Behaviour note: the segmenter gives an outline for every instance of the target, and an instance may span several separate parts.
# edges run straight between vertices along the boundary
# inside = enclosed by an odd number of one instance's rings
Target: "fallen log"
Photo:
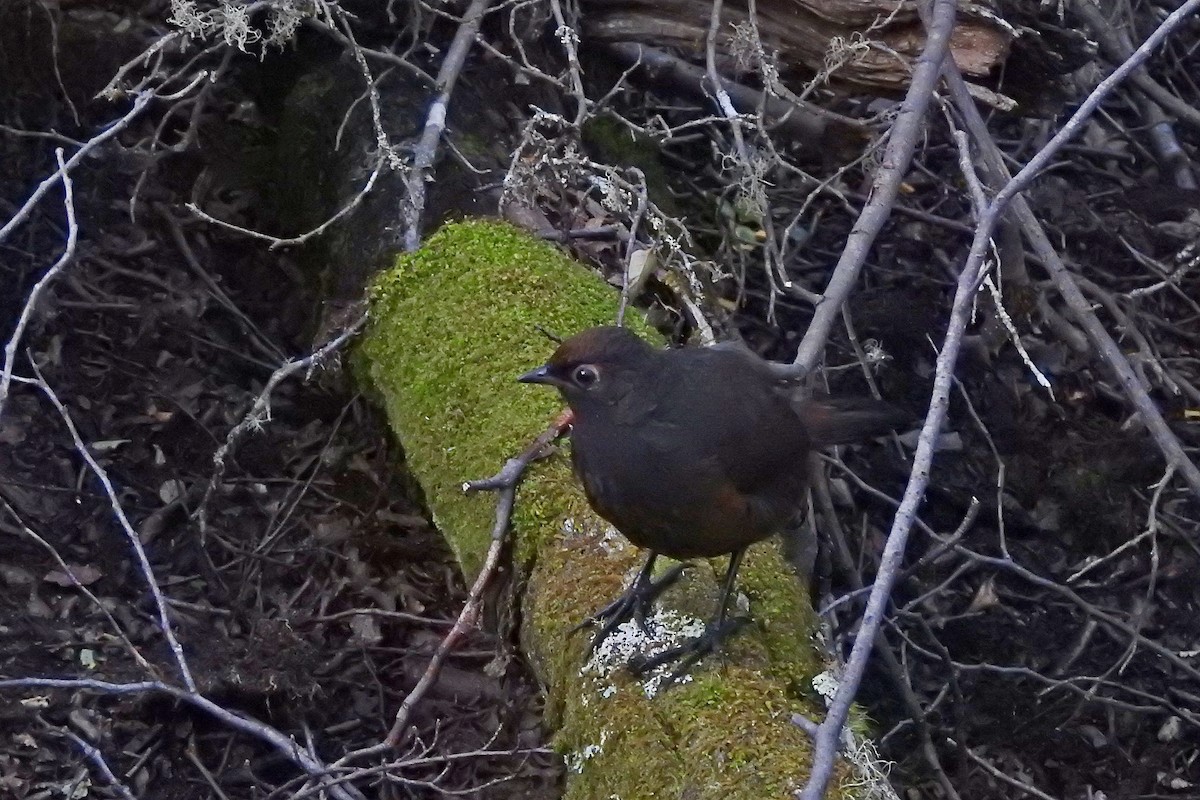
[[[569,767],[567,798],[651,797],[730,798],[785,797],[802,785],[809,766],[810,740],[791,720],[795,713],[818,719],[824,708],[812,682],[826,667],[816,640],[816,618],[800,585],[772,542],[754,546],[746,559],[740,586],[754,624],[730,643],[722,657],[708,658],[684,683],[666,690],[661,675],[640,680],[624,671],[622,642],[635,647],[635,638],[618,638],[589,659],[587,635],[569,636],[570,628],[616,595],[635,570],[640,555],[590,510],[562,454],[536,465],[519,490],[513,518],[511,574],[520,607],[520,641],[546,691],[546,720]],[[564,334],[612,319],[617,297],[610,287],[556,249],[501,222],[473,221],[449,225],[376,279],[372,303],[373,324],[362,349],[363,369],[377,390],[435,519],[471,581],[490,542],[493,498],[463,493],[463,481],[488,476],[543,429],[559,408],[556,397],[516,383],[515,376],[543,360],[552,346],[536,325]],[[677,631],[700,623],[710,612],[717,592],[713,565],[701,563],[670,591],[657,621]],[[840,774],[847,792],[854,776],[847,766]]]

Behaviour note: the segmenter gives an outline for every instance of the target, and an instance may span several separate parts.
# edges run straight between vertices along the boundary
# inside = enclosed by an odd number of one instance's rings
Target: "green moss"
[[[616,594],[641,561],[641,553],[612,539],[592,516],[572,520],[573,532],[542,552],[528,586],[525,649],[548,685],[562,689],[548,695],[547,722],[557,730],[555,745],[582,779],[568,782],[566,797],[574,800],[647,797],[744,798],[787,797],[807,773],[812,748],[808,736],[790,722],[793,712],[820,719],[824,707],[811,688],[812,678],[824,668],[811,641],[814,617],[797,582],[788,574],[775,543],[756,544],[745,560],[739,590],[748,596],[754,622],[726,644],[725,651],[693,670],[693,680],[647,698],[645,684],[620,670],[601,677],[580,667],[586,662],[590,632],[567,636],[575,622]],[[663,598],[665,604],[705,618],[712,613],[726,560],[697,563]]]
[[[602,677],[580,669],[586,662],[590,633],[569,636],[571,627],[616,595],[643,557],[590,511],[561,453],[535,466],[521,488],[513,519],[516,561],[523,592],[522,648],[547,688],[546,720],[575,777],[567,781],[567,798],[785,798],[806,776],[811,749],[806,735],[789,722],[793,712],[819,718],[821,705],[812,695],[811,679],[823,667],[811,643],[814,615],[772,543],[754,546],[743,567],[739,589],[749,597],[754,623],[732,640],[723,656],[705,660],[691,682],[649,697],[643,685],[622,670]],[[553,348],[536,326],[564,335],[613,318],[616,293],[554,248],[497,222],[470,221],[445,226],[417,253],[406,255],[379,277],[371,293],[372,323],[358,361],[378,390],[435,517],[469,576],[474,576],[490,541],[495,499],[491,494],[468,496],[461,491],[462,481],[491,475],[551,422],[562,406],[555,392],[516,383],[515,376],[544,361]],[[668,600],[702,618],[711,614],[724,558],[690,569]]]
[[[576,680],[580,690],[572,695],[566,715],[571,724],[561,730],[555,743],[567,756],[567,765],[585,777],[568,783],[567,799],[613,797],[784,798],[800,787],[809,769],[811,746],[808,736],[789,722],[797,703],[768,674],[732,663],[724,668],[699,670],[693,681],[647,699],[640,683],[621,677],[598,681],[586,676]]]
[[[492,525],[494,496],[464,496],[462,481],[490,476],[552,421],[562,404],[554,391],[518,384],[515,377],[544,361],[555,347],[537,327],[563,335],[613,320],[615,296],[556,248],[498,222],[474,220],[444,226],[417,252],[399,257],[394,268],[381,274],[370,292],[372,325],[363,345],[372,381],[385,396],[390,420],[404,446],[412,469],[422,483],[439,527],[446,531],[465,573],[472,577],[480,566]],[[517,506],[514,523],[522,531],[553,531],[566,508],[546,499],[562,497],[570,478],[568,469],[539,469],[531,481],[536,485]],[[525,554],[537,549],[537,541],[522,541]]]
[[[812,695],[811,678],[826,668],[812,639],[817,631],[818,621],[799,581],[795,579],[776,542],[772,541],[750,549],[739,573],[739,587],[751,600],[751,608],[760,626],[765,647],[770,652],[771,671],[798,693]],[[797,636],[808,637],[808,646],[797,646]]]

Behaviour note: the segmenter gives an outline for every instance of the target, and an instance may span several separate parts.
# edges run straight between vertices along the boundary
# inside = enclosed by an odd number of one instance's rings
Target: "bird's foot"
[[[590,649],[593,653],[605,639],[624,622],[633,619],[643,631],[647,631],[646,618],[650,611],[653,603],[664,591],[678,580],[686,567],[683,563],[673,566],[657,579],[635,580],[618,598],[578,624],[570,631],[571,635],[586,627],[599,626],[599,630],[592,641]]]
[[[703,634],[651,656],[640,655],[632,658],[629,662],[629,669],[639,677],[647,675],[660,667],[673,662],[678,662],[669,677],[669,683],[676,683],[682,678],[702,659],[706,656],[720,651],[722,643],[752,620],[744,615],[727,619],[719,623],[710,623]]]

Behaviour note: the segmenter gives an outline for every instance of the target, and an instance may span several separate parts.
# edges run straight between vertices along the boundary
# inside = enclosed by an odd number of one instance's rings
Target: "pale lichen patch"
[[[583,769],[587,762],[598,757],[603,753],[609,737],[609,729],[601,729],[599,742],[587,744],[578,750],[567,754],[565,760],[568,770],[576,774],[582,773]]]
[[[599,691],[603,697],[611,697],[617,690],[616,685],[608,681],[616,671],[622,670],[635,658],[651,658],[667,650],[678,646],[703,634],[706,627],[704,621],[669,609],[658,608],[640,624],[634,619],[621,624],[597,646],[579,673],[581,677],[594,676],[602,685]],[[647,697],[654,697],[669,679],[675,667],[672,662],[655,669],[642,677],[640,684]],[[683,675],[679,681],[685,683],[691,680],[691,675]]]
[[[623,553],[630,549],[630,545],[617,529],[610,524],[599,522],[594,518],[579,519],[574,517],[568,517],[563,520],[561,528],[565,536],[569,539],[578,539],[583,540],[598,547],[608,555],[613,555]]]

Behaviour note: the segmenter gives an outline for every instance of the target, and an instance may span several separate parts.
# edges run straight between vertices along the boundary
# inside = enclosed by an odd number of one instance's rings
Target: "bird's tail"
[[[797,403],[797,410],[806,427],[814,447],[820,447],[857,442],[883,435],[906,425],[912,421],[911,414],[887,402],[865,398],[838,398],[826,396],[807,398]]]

